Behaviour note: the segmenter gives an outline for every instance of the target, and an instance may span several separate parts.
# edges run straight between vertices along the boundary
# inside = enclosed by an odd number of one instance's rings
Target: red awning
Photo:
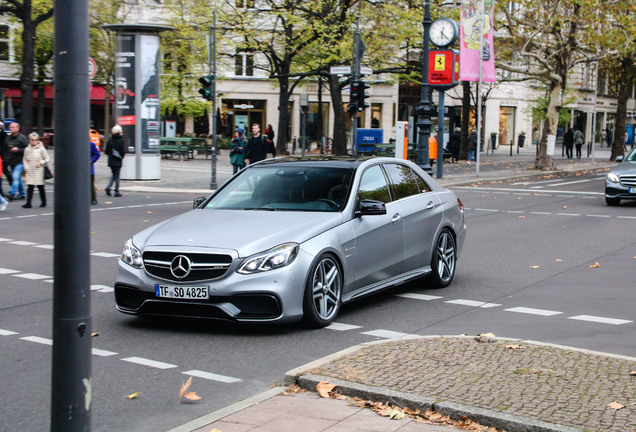
[[[90,103],[93,105],[104,105],[106,90],[104,86],[91,86],[90,95]],[[7,83],[0,84],[8,87],[4,93],[5,98],[11,98],[15,102],[21,102],[21,92],[19,88],[19,82],[12,85],[6,85]],[[51,103],[53,102],[54,96],[54,85],[45,85],[45,101]],[[37,100],[38,95],[37,90],[34,89],[33,96],[34,100]],[[111,94],[111,102],[113,98]]]

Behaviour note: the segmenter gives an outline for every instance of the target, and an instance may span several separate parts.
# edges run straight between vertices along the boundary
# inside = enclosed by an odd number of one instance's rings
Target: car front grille
[[[192,282],[217,279],[223,276],[229,268],[232,262],[232,256],[225,254],[187,253],[165,252],[144,252],[143,257],[144,265],[147,273],[151,275],[165,280],[181,282]],[[176,277],[171,269],[171,265],[178,256],[186,257],[190,264],[190,272],[184,277]]]
[[[626,187],[636,187],[636,175],[621,175],[620,178],[620,184]]]

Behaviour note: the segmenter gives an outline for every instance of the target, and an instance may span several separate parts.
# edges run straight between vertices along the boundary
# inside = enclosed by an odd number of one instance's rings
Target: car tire
[[[303,305],[303,320],[308,327],[315,328],[320,328],[325,327],[332,323],[340,309],[342,297],[343,281],[342,271],[339,262],[330,254],[323,254],[313,264],[306,283]]]
[[[620,204],[620,198],[615,198],[605,197],[606,204],[610,206],[619,206]]]
[[[448,229],[444,228],[440,233],[435,243],[431,263],[432,272],[429,276],[428,280],[435,288],[444,288],[450,285],[454,277],[457,259],[457,250],[456,241],[452,233]]]

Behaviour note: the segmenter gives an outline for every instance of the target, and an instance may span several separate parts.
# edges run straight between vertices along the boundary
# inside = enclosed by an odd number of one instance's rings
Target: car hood
[[[189,248],[207,248],[235,250],[241,258],[257,253],[286,242],[294,242],[301,243],[342,223],[343,219],[342,213],[273,211],[219,210],[196,209],[173,218],[142,231],[133,237],[133,243],[142,250],[149,248],[155,249],[180,247]]]
[[[624,160],[624,161],[620,163],[617,167],[615,167],[612,171],[620,175],[636,175],[636,162],[628,161]]]

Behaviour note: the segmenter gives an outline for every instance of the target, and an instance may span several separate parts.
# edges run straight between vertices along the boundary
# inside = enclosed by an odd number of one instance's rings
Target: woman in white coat
[[[29,135],[29,146],[24,150],[23,162],[25,174],[25,183],[27,186],[27,202],[21,207],[26,208],[32,208],[31,203],[33,196],[35,186],[39,187],[38,188],[41,202],[40,207],[46,207],[46,197],[44,187],[44,167],[49,161],[48,154],[43,144],[39,139],[39,136],[35,131]]]

